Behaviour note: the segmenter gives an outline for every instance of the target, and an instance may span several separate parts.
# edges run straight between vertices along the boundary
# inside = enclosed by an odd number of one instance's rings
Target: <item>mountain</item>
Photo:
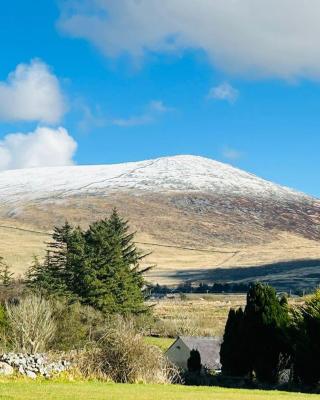
[[[279,201],[313,201],[313,199],[303,194],[264,180],[226,164],[198,156],[174,156],[139,162],[135,162],[112,165],[55,167],[5,171],[0,174],[0,200],[2,204],[10,204],[27,200],[44,200],[87,195],[107,195],[112,192],[127,191],[156,193],[167,192],[199,192],[224,196],[229,195],[245,196],[249,195],[262,198],[272,198]]]
[[[137,242],[144,250],[153,252],[146,261],[159,264],[149,277],[155,281],[173,283],[192,276],[196,279],[201,279],[211,271],[244,267],[248,268],[295,260],[320,260],[320,201],[304,194],[267,181],[228,165],[206,158],[194,156],[177,156],[124,164],[93,166],[75,166],[27,169],[5,171],[0,173],[0,252],[21,272],[25,269],[33,253],[41,253],[44,241],[48,240],[48,233],[54,224],[63,223],[65,219],[84,226],[108,213],[114,205],[129,219],[133,229],[137,232]]]

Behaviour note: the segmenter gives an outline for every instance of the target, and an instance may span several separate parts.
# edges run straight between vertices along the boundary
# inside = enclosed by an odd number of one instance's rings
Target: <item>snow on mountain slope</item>
[[[169,192],[175,191],[180,192],[203,192],[207,193],[252,196],[266,198],[270,197],[274,200],[303,200],[312,199],[303,194],[267,181],[223,163],[197,156],[177,156],[160,158],[152,160],[111,165],[54,167],[13,170],[5,171],[0,173],[0,205],[32,200],[48,200],[56,198],[63,198],[78,195],[104,195],[118,190],[126,191]]]

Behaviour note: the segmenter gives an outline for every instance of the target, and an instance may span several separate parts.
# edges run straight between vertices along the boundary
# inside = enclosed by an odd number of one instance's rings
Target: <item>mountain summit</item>
[[[137,231],[137,245],[151,254],[147,261],[158,265],[149,278],[156,282],[174,283],[194,277],[201,280],[210,271],[217,271],[222,268],[255,267],[270,263],[306,259],[320,259],[320,205],[319,200],[285,187],[267,181],[228,165],[207,158],[185,155],[124,164],[92,166],[75,166],[11,170],[0,172],[0,235],[2,246],[0,254],[15,266],[17,271],[23,271],[31,260],[33,255],[41,253],[52,227],[63,223],[67,219],[72,223],[84,226],[109,214],[113,207],[117,207],[122,215],[129,219],[132,230]],[[309,276],[314,276],[313,271],[308,270]]]
[[[251,196],[281,200],[309,199],[306,195],[272,183],[240,170],[229,165],[199,156],[181,155],[183,156],[165,157],[152,160],[111,165],[54,167],[11,170],[0,173],[0,201],[7,203],[25,200],[42,200],[54,198],[62,198],[80,195],[106,195],[111,192],[120,191],[165,192],[200,192],[224,196],[228,195],[245,196]]]

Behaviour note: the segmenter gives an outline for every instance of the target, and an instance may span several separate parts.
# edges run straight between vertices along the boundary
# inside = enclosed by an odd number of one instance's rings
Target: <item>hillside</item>
[[[54,224],[63,223],[65,219],[84,226],[108,213],[114,205],[130,220],[132,227],[137,233],[137,241],[144,250],[153,252],[147,261],[159,265],[151,272],[150,279],[157,282],[174,283],[189,278],[198,279],[202,277],[213,278],[212,273],[245,267],[248,274],[252,267],[294,260],[320,260],[320,202],[316,199],[282,186],[277,185],[235,168],[209,159],[193,156],[177,156],[126,164],[95,166],[75,166],[4,171],[0,173],[0,253],[14,265],[17,272],[23,272],[34,254],[40,254],[48,233]],[[308,277],[311,272],[307,262]]]

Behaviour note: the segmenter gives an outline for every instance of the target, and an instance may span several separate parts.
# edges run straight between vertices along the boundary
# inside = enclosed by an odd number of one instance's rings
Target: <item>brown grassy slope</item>
[[[103,197],[91,196],[63,199],[56,202],[46,202],[18,204],[10,208],[4,207],[0,208],[0,252],[15,268],[17,272],[23,272],[34,254],[41,254],[44,247],[43,242],[48,239],[45,233],[50,231],[55,224],[61,224],[67,219],[84,227],[93,221],[105,217],[115,205],[123,216],[129,219],[132,229],[137,232],[137,241],[140,248],[153,252],[146,261],[150,263],[155,263],[159,266],[150,274],[152,281],[171,283],[178,281],[170,272],[184,270],[258,265],[293,259],[320,258],[319,230],[320,216],[319,203],[297,204],[273,204],[270,200],[235,198],[224,198],[199,193],[193,194],[148,194],[132,195],[124,192]],[[23,228],[25,231],[11,228]]]

